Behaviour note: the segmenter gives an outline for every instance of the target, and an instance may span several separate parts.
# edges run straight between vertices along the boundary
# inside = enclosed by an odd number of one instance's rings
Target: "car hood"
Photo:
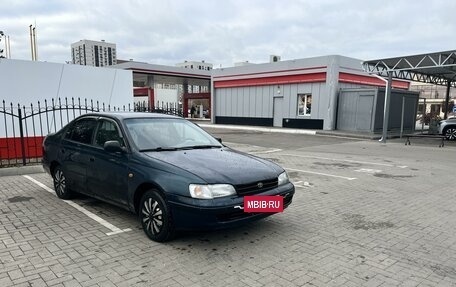
[[[450,118],[445,120],[439,121],[442,123],[456,123],[456,118]]]
[[[228,148],[211,149],[203,149],[155,152],[146,152],[145,154],[150,157],[173,165],[183,169],[199,177],[208,183],[212,184],[219,183],[224,183],[236,185],[249,183],[257,181],[275,178],[283,170],[275,164],[271,162],[232,150]]]

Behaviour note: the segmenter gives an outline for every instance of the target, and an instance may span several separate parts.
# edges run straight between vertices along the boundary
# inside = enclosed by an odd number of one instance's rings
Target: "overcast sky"
[[[29,24],[36,24],[39,61],[57,62],[61,63],[71,59],[70,44],[82,39],[103,40],[117,44],[117,58],[122,59],[131,59],[157,64],[173,65],[184,60],[205,60],[217,67],[232,66],[234,62],[247,61],[260,63],[269,61],[269,55],[279,55],[285,60],[335,54],[358,58],[363,60],[456,49],[456,21],[454,17],[456,1],[386,0],[209,0],[138,0],[134,1],[102,0],[92,1],[78,0],[65,1],[53,0],[0,0],[0,27],[11,39],[11,54],[13,59],[31,59],[29,31]],[[4,40],[0,45],[4,49]]]

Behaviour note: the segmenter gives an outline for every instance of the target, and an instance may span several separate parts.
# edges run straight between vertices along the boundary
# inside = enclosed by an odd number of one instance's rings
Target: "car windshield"
[[[184,119],[166,118],[138,118],[134,119],[129,119],[125,120],[126,127],[136,147],[141,151],[161,151],[183,149],[220,148],[222,146],[217,140],[196,125]]]

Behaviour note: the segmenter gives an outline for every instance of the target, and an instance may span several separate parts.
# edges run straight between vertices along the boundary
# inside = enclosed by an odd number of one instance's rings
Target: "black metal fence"
[[[3,100],[0,109],[0,168],[23,165],[40,163],[42,155],[42,142],[44,138],[48,133],[55,132],[77,117],[89,112],[117,111],[134,112],[149,112],[162,113],[182,116],[182,112],[179,106],[175,103],[160,103],[156,106],[149,106],[147,102],[137,103],[120,107],[113,106],[86,99],[63,98],[59,99],[41,102],[39,100],[36,105],[31,104],[27,106],[19,104],[7,103]]]

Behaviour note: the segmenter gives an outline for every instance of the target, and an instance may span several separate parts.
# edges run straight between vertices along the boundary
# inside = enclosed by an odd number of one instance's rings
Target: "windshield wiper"
[[[193,146],[187,146],[179,148],[181,149],[201,149],[218,148],[222,148],[222,146],[220,145],[195,145]]]
[[[193,146],[173,147],[161,147],[146,149],[141,149],[140,152],[151,152],[170,151],[184,150],[199,149],[220,148],[222,148],[222,146],[220,145],[195,145]]]
[[[151,152],[155,151],[159,152],[160,151],[175,151],[179,149],[175,147],[156,147],[158,148],[142,149],[138,151],[143,152]]]

